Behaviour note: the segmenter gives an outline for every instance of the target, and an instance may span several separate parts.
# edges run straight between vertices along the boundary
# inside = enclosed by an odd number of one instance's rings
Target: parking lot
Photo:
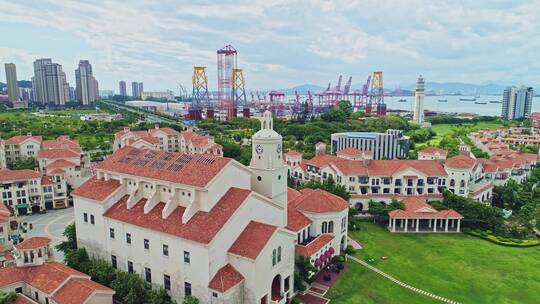
[[[52,248],[63,240],[63,233],[66,226],[74,221],[73,207],[56,210],[50,210],[43,214],[39,214],[23,216],[19,218],[19,223],[27,223],[27,232],[22,234],[25,239],[34,236],[46,236],[52,239]],[[54,250],[55,255],[55,259],[60,261],[63,260],[63,253]],[[29,229],[31,223],[33,229]]]

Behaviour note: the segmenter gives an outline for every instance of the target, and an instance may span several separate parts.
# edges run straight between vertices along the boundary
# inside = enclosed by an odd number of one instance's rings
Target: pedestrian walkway
[[[417,293],[431,298],[439,301],[451,304],[460,304],[459,302],[455,301],[439,296],[433,294],[423,290],[417,288],[400,281],[378,269],[361,260],[349,255],[346,255],[348,259],[350,259],[371,270],[375,272],[397,284],[405,288],[413,291]]]

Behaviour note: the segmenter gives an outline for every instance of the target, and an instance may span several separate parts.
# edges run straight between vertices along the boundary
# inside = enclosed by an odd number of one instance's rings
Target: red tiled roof
[[[299,256],[308,257],[310,257],[317,252],[327,244],[333,240],[334,236],[331,234],[321,234],[308,244],[306,246],[298,245],[295,246],[295,254]]]
[[[41,181],[41,185],[46,185],[53,184],[54,182],[51,176],[42,176]]]
[[[26,275],[26,270],[25,268],[13,267],[0,267],[0,287],[1,287],[13,284],[19,282],[23,281]]]
[[[17,295],[16,299],[14,303],[17,304],[33,304],[38,303],[34,301],[29,299],[28,297],[22,294],[17,294]]]
[[[447,210],[438,211],[421,199],[417,197],[409,197],[402,200],[405,207],[405,210],[398,209],[390,211],[389,214],[390,218],[442,218],[453,217],[464,218],[460,214],[455,211],[451,209]]]
[[[19,181],[38,178],[41,176],[39,172],[32,170],[27,169],[21,170],[0,169],[0,181]]]
[[[210,282],[208,286],[211,289],[222,293],[226,291],[235,286],[244,280],[244,278],[241,273],[239,273],[232,265],[228,264],[219,269],[218,271],[214,276]]]
[[[232,160],[229,158],[221,157],[210,155],[192,155],[174,152],[159,151],[139,149],[132,147],[125,147],[118,150],[98,165],[98,169],[167,181],[199,187],[204,187]]]
[[[342,198],[326,191],[319,189],[311,189],[307,188],[301,190],[301,195],[289,203],[293,204],[298,210],[302,211],[316,213],[339,212],[348,209],[348,203]]]
[[[251,221],[246,227],[229,249],[228,252],[234,254],[245,257],[250,259],[255,260],[273,235],[277,228],[276,226],[266,224],[254,221]]]
[[[95,177],[93,177],[84,183],[78,188],[72,192],[72,195],[83,197],[98,201],[102,201],[105,199],[117,189],[120,187],[120,181],[113,179],[106,180],[102,179],[98,179]]]
[[[144,213],[144,205],[147,199],[143,199],[137,203],[131,209],[127,209],[126,203],[129,196],[125,196],[118,201],[115,205],[108,209],[104,216],[112,219],[153,230],[173,235],[200,243],[204,244],[208,244],[221,229],[233,214],[247,198],[252,191],[233,187],[229,189],[209,212],[197,211],[186,224],[182,224],[182,216],[186,207],[179,206],[165,219],[162,218],[162,212],[166,204],[161,202],[157,205],[147,214]]]
[[[302,153],[298,152],[294,150],[290,150],[285,153],[284,154],[288,156],[302,156]]]
[[[65,173],[65,170],[58,168],[55,169],[51,171],[50,170],[50,174],[54,174],[53,175],[57,174],[61,174]]]
[[[72,167],[76,166],[76,164],[72,162],[68,161],[64,159],[59,159],[52,162],[45,167],[50,168],[59,168]]]
[[[14,136],[4,141],[6,142],[3,143],[8,144],[20,144],[27,140],[31,140],[30,139],[40,143],[42,141],[42,137],[41,136],[21,135],[17,135],[19,136]]]
[[[80,152],[80,146],[78,141],[76,140],[69,139],[69,137],[67,136],[59,136],[57,139],[53,140],[46,140],[41,143],[41,148],[45,150],[54,149],[71,149]]]
[[[36,249],[50,245],[51,239],[47,237],[32,237],[27,239],[26,239],[22,242],[15,247],[19,250],[25,250]]]
[[[154,134],[160,131],[161,131],[169,135],[180,135],[180,132],[177,131],[171,128],[167,127],[162,127],[164,128],[158,128],[150,129],[149,128],[148,133],[153,135]]]
[[[419,151],[419,153],[423,153],[432,154],[438,153],[442,155],[447,155],[447,151],[443,149],[435,147],[427,147]]]
[[[339,155],[344,155],[355,156],[365,154],[372,155],[372,151],[356,149],[354,148],[347,148],[340,150],[336,151],[336,154]]]
[[[66,280],[72,275],[84,277],[88,277],[87,275],[57,262],[48,262],[43,265],[24,267],[27,271],[24,281],[34,287],[50,295],[55,290]]]
[[[112,293],[113,290],[91,280],[87,279],[72,279],[69,281],[56,292],[52,298],[57,304],[77,304],[84,303],[93,293],[98,292],[105,292]]]
[[[460,155],[455,156],[450,158],[445,161],[444,165],[447,167],[461,169],[468,169],[473,168],[476,164],[476,160],[468,156],[460,154]]]
[[[69,158],[76,158],[80,157],[80,151],[78,151],[70,149],[55,149],[43,150],[43,149],[38,152],[37,158],[40,159],[46,158],[47,159]]]

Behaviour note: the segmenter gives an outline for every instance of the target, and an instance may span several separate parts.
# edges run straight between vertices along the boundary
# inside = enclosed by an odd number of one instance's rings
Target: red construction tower
[[[220,111],[225,112],[228,120],[236,117],[236,111],[237,107],[235,103],[236,101],[234,96],[233,83],[233,73],[237,65],[237,52],[235,48],[230,45],[228,45],[217,51],[218,79],[218,102]]]

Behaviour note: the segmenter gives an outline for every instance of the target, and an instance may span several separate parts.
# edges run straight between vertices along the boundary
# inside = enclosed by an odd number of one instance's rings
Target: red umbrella
[[[334,254],[335,251],[333,247],[330,247],[328,250],[329,253],[330,251],[330,254]]]
[[[322,262],[321,262],[320,258],[317,258],[314,263],[315,266],[318,267],[320,266]]]

